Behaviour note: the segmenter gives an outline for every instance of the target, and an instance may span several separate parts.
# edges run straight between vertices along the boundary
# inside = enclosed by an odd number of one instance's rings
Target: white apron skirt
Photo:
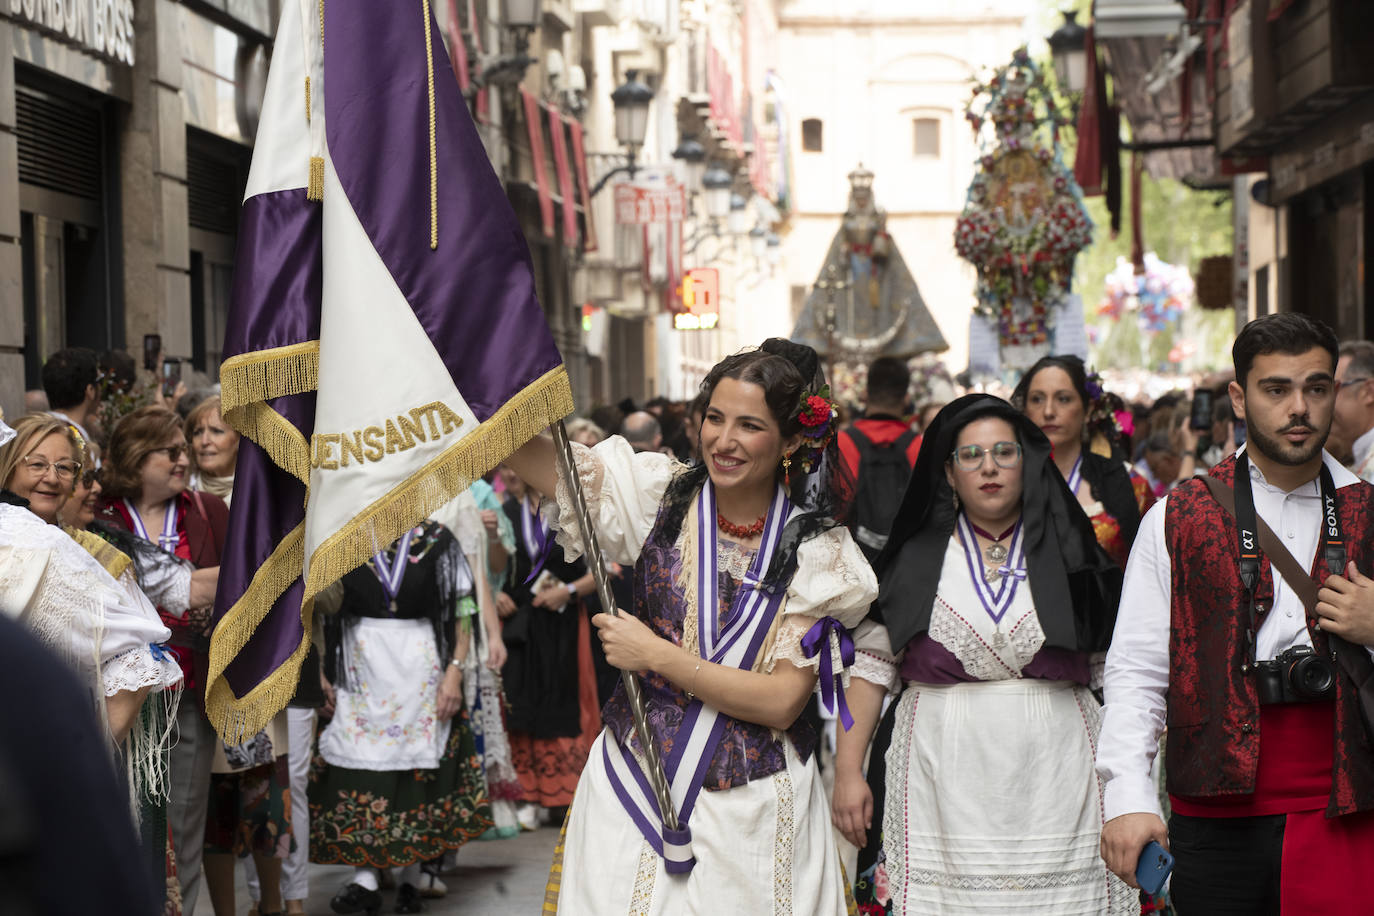
[[[612,739],[604,729],[594,744],[579,783],[567,823],[561,871],[556,861],[554,872],[559,881],[557,912],[566,916],[594,914],[629,914],[633,916],[671,916],[719,913],[794,914],[798,916],[832,916],[847,913],[845,879],[830,825],[829,807],[814,758],[804,765],[786,739],[786,770],[729,790],[701,791],[691,817],[692,846],[697,862],[689,874],[671,877],[622,806],[606,775],[602,745]]]
[[[437,768],[448,739],[451,720],[440,721],[437,715],[437,691],[444,670],[439,661],[432,622],[427,619],[360,618],[343,628],[343,661],[347,686],[337,688],[334,718],[319,736],[319,752],[328,764],[346,768],[379,771]]]
[[[1101,717],[1098,704],[1087,689],[1070,682],[1010,679],[941,686],[910,684],[901,696],[887,756],[887,790],[883,822],[885,868],[895,914],[950,914],[1039,913],[1063,916],[1140,913],[1136,893],[1108,872],[1098,853],[1103,809],[1093,761]]]

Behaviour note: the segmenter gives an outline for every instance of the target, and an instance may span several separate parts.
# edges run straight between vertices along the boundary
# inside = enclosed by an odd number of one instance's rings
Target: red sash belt
[[[1207,817],[1247,817],[1326,809],[1332,785],[1334,711],[1332,702],[1266,705],[1260,707],[1259,758],[1253,794],[1190,798],[1170,795],[1173,810],[1186,816]]]

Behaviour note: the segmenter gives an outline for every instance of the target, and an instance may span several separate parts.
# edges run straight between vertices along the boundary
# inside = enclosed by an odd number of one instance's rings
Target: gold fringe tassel
[[[63,530],[95,559],[113,578],[118,579],[131,565],[131,558],[112,544],[92,532],[63,525]]]
[[[565,368],[560,365],[523,389],[482,424],[356,516],[317,547],[309,559],[305,593],[308,600],[374,555],[380,545],[388,545],[449,501],[550,424],[574,412],[570,382]]]
[[[311,108],[311,78],[307,74],[304,79],[305,83],[305,101],[306,121],[307,125],[310,124],[312,115]]]
[[[237,431],[261,447],[277,465],[299,479],[308,486],[310,473],[310,456],[309,443],[303,434],[280,413],[264,403],[259,402],[222,412],[224,420]]]
[[[306,342],[241,354],[227,359],[220,369],[222,409],[227,412],[241,407],[279,397],[315,391],[318,387],[319,341]]]
[[[309,161],[309,170],[307,186],[307,200],[314,201],[322,201],[324,185],[324,158],[317,156],[312,156]]]
[[[212,635],[207,676],[206,712],[212,723],[225,742],[236,744],[260,730],[288,703],[295,692],[303,660],[308,650],[313,623],[313,601],[307,599],[301,608],[302,642],[275,671],[241,698],[236,697],[223,674],[227,667],[246,645],[269,611],[299,576],[304,558],[304,526],[304,522],[286,535],[257,571],[245,591],[217,624]]]
[[[430,27],[430,7],[429,0],[421,0],[425,33],[425,41],[427,72],[429,161],[430,173],[430,249],[436,251],[438,242],[437,172],[438,168],[436,132],[436,110],[432,38]]]

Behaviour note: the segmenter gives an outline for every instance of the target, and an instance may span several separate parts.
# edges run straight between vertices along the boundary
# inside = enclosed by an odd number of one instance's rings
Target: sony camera
[[[1311,647],[1295,646],[1284,651],[1273,660],[1256,662],[1255,669],[1260,704],[1313,702],[1334,699],[1336,694],[1336,671],[1334,663],[1328,657],[1315,653]]]

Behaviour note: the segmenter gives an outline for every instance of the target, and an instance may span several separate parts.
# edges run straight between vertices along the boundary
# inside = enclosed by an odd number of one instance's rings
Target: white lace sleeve
[[[26,510],[18,509],[20,515],[0,512],[0,586],[13,582],[18,587],[14,595],[5,595],[9,588],[0,587],[0,599],[6,611],[18,616],[43,643],[69,663],[98,694],[109,695],[103,683],[107,667],[114,674],[130,663],[143,668],[145,662],[132,660],[109,667],[121,656],[136,650],[146,653],[150,665],[154,660],[150,644],[165,642],[171,635],[143,593],[112,578],[95,559],[60,529],[43,523]],[[165,662],[164,677],[180,676],[180,670],[170,658]],[[15,507],[0,506],[5,511]]]
[[[173,686],[182,679],[182,672],[171,655],[160,650],[155,650],[147,644],[129,648],[105,662],[102,672],[104,694],[108,697],[122,691],[136,691],[146,687],[153,687],[155,692]]]
[[[143,575],[142,587],[143,593],[152,604],[177,617],[183,617],[190,606],[191,585],[194,568],[187,560],[176,563],[165,563],[149,564]],[[126,571],[125,576],[133,577],[132,571]]]
[[[802,645],[803,639],[819,620],[831,616],[846,628],[853,628],[862,621],[877,593],[877,583],[871,568],[845,528],[836,527],[803,542],[798,549],[798,567],[788,591],[770,658],[765,660],[762,670],[770,673],[778,660],[784,660],[797,667],[820,671],[820,652],[808,659]],[[830,655],[832,671],[842,672],[843,684],[848,685],[850,672],[842,664],[838,635],[832,631],[828,638]]]
[[[608,561],[626,564],[635,563],[656,518],[664,492],[680,465],[672,457],[656,452],[635,453],[625,438],[613,436],[593,448],[572,444],[575,465],[600,546]],[[546,499],[540,511],[557,533],[557,540],[570,561],[580,557],[584,550],[572,497],[561,478],[553,501]]]
[[[853,636],[855,644],[855,662],[851,670],[851,675],[885,688],[891,696],[900,693],[901,685],[899,674],[900,658],[892,653],[887,629],[883,625],[866,619],[854,631]]]

